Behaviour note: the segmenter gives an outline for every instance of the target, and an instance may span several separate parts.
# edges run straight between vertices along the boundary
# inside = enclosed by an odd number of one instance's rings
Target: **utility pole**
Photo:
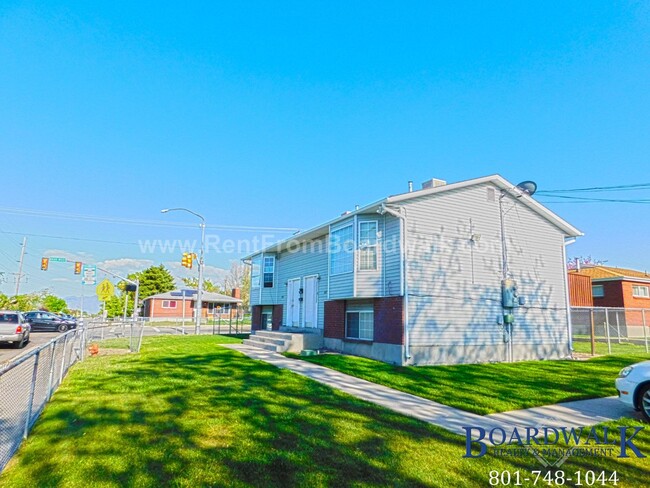
[[[19,293],[20,283],[22,275],[22,271],[25,252],[27,240],[27,237],[23,237],[23,239],[20,258],[19,263],[19,268],[16,280],[16,283],[15,296],[18,296]]]

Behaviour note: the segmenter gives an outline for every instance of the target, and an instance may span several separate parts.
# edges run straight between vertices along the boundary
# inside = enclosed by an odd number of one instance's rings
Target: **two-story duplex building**
[[[277,243],[245,258],[252,266],[251,297],[253,329],[265,331],[251,337],[249,344],[272,347],[280,342],[267,330],[316,334],[325,348],[399,364],[430,364],[480,362],[567,357],[570,353],[570,323],[565,246],[582,233],[500,176],[496,175],[450,184],[440,180],[427,181],[420,190],[387,197]],[[503,278],[515,279],[519,307],[503,309]]]

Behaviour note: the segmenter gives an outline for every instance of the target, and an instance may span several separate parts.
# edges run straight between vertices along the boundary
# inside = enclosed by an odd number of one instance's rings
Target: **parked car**
[[[650,422],[650,361],[644,361],[624,368],[620,371],[619,375],[615,381],[615,384],[619,394],[619,399],[624,403],[636,409],[641,411],[646,421]]]
[[[67,321],[57,315],[56,314],[44,311],[32,311],[24,314],[26,319],[31,324],[31,328],[33,332],[42,331],[53,331],[64,332],[70,329],[76,328],[76,322]]]
[[[57,313],[58,316],[70,324],[72,324],[76,325],[77,323],[77,319],[71,315],[63,313]]]
[[[29,341],[31,329],[30,324],[28,323],[20,312],[12,311],[0,311],[0,343],[8,343],[17,348],[23,348]]]

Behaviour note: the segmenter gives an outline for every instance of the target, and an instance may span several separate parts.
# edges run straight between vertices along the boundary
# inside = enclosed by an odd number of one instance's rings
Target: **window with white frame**
[[[650,287],[646,286],[642,286],[638,285],[640,286],[634,286],[632,287],[633,293],[633,297],[640,298],[650,298]]]
[[[358,254],[359,270],[377,270],[377,241],[378,225],[377,221],[363,221],[359,223]]]
[[[162,303],[162,308],[167,309],[173,309],[177,308],[177,301],[175,300],[163,300]]]
[[[605,293],[604,292],[604,285],[592,285],[592,295],[595,299],[596,298],[604,297]]]
[[[346,312],[346,338],[365,340],[373,340],[374,320],[374,313],[371,309],[366,311],[350,311]]]
[[[251,268],[251,288],[260,288],[261,267],[260,262],[262,257],[258,255],[252,259]]]
[[[264,256],[263,273],[263,287],[268,288],[273,287],[274,280],[275,256]]]
[[[330,252],[330,274],[334,275],[352,272],[353,268],[354,234],[354,229],[352,224],[333,231],[330,234],[330,242],[329,246]]]

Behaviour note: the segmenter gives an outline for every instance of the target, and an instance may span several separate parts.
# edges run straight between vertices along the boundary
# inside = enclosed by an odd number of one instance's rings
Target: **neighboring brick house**
[[[285,336],[318,335],[324,348],[401,365],[455,363],[561,358],[569,356],[571,340],[565,246],[574,241],[581,232],[497,174],[452,184],[437,179],[423,183],[422,189],[391,196],[342,215],[245,257],[251,265],[252,338],[246,342],[263,348],[290,347]],[[504,269],[522,299],[511,315],[504,317],[502,289]],[[505,318],[515,323],[508,329]]]
[[[644,326],[650,327],[650,276],[647,272],[615,267],[601,266],[590,266],[569,272],[570,283],[573,275],[580,275],[589,277],[591,281],[591,291],[594,307],[606,307],[612,309],[606,314],[610,324],[616,324],[618,330],[625,325],[624,334],[630,336],[647,334],[644,330]],[[595,321],[601,324],[604,316],[602,310],[597,313]],[[572,300],[571,305],[577,306]]]
[[[600,307],[650,308],[650,276],[647,272],[615,267],[601,266],[582,267],[579,271],[575,270],[569,271],[570,275],[577,274],[590,277],[593,302],[593,306]]]
[[[143,302],[143,316],[151,321],[160,321],[185,318],[190,319],[194,316],[196,290],[175,290],[169,292],[157,294],[146,298]],[[208,292],[203,292],[202,301],[202,317],[234,317],[237,312],[239,306],[242,302],[239,289],[232,289],[231,296]]]

